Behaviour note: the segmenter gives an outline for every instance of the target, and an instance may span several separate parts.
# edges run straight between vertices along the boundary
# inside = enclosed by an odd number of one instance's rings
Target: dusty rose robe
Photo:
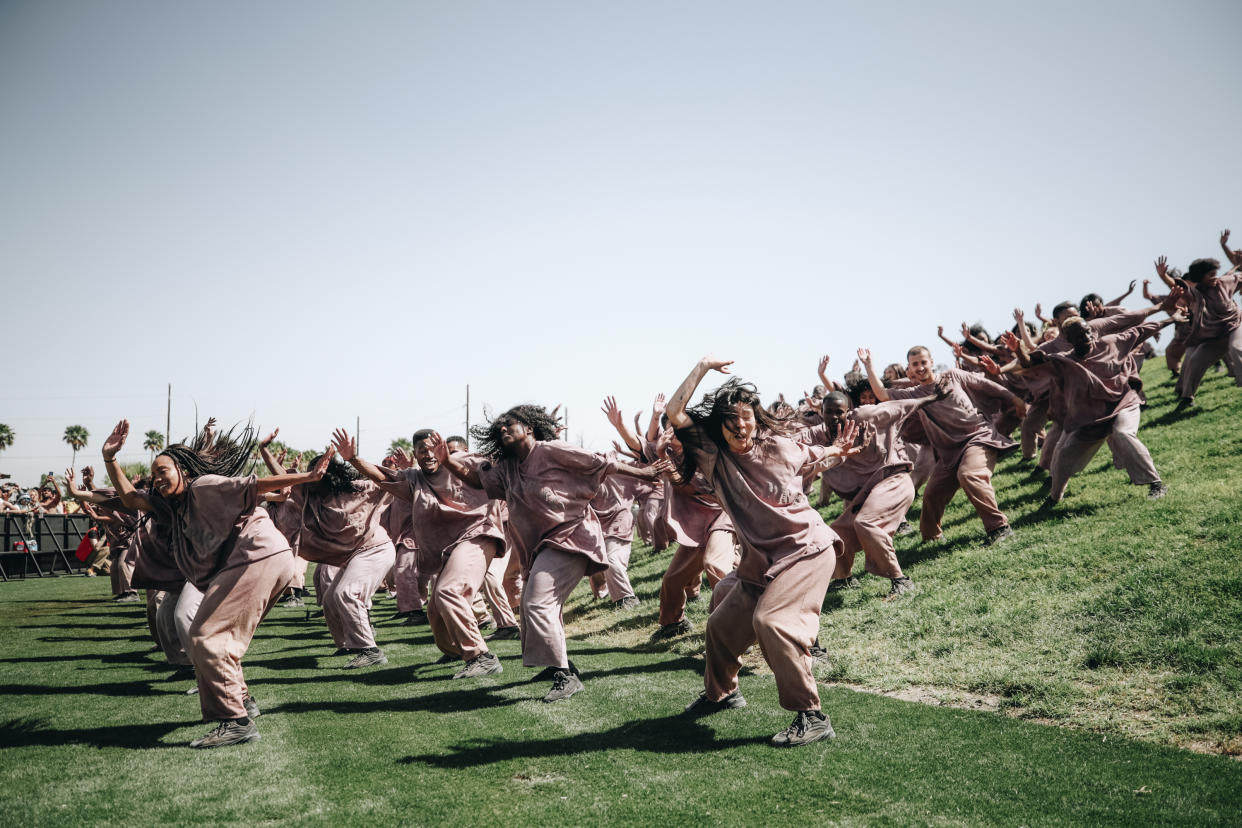
[[[633,540],[634,524],[633,504],[642,488],[649,488],[649,484],[637,478],[614,474],[605,478],[601,487],[590,505],[600,522],[604,537],[629,542]]]
[[[373,482],[358,479],[354,483],[355,491],[320,496],[311,492],[308,486],[295,486],[288,502],[298,516],[298,554],[305,560],[337,566],[344,566],[355,552],[377,546],[391,540],[380,523],[390,497]]]
[[[847,416],[860,425],[860,435],[865,441],[863,451],[858,454],[845,458],[842,463],[825,471],[822,477],[837,495],[845,502],[863,503],[873,487],[884,479],[898,473],[911,471],[912,463],[900,434],[903,423],[921,407],[927,403],[929,398],[897,400],[853,408]],[[800,439],[813,445],[828,446],[832,443],[825,426],[817,426],[802,433]]]
[[[1184,298],[1191,311],[1191,329],[1186,343],[1191,346],[1223,336],[1238,328],[1242,321],[1242,312],[1232,297],[1242,282],[1242,271],[1235,269],[1217,277],[1214,285],[1206,286],[1190,284]]]
[[[502,527],[502,504],[484,492],[467,486],[443,466],[430,475],[415,467],[399,471],[399,479],[407,484],[411,498],[409,505],[413,540],[425,559],[434,559],[440,565],[456,545],[465,541],[484,537],[496,539],[499,547],[497,557],[504,556],[506,549],[506,537]],[[470,454],[458,459],[477,468],[485,461]]]
[[[733,531],[731,519],[722,509],[718,500],[708,492],[709,484],[696,472],[694,480],[686,484],[676,484],[669,480],[665,481],[662,518],[666,528],[668,540],[686,547],[699,547],[705,544],[712,531]],[[660,460],[655,441],[645,441],[643,448],[644,458],[649,462]],[[676,465],[680,466],[680,458],[669,456]]]
[[[696,424],[676,432],[686,451],[690,452],[698,470],[709,483],[725,511],[729,514],[742,550],[741,560],[736,571],[739,581],[763,587],[796,562],[829,551],[823,566],[832,569],[841,541],[809,503],[802,489],[804,475],[811,474],[840,462],[838,458],[828,456],[826,447],[808,445],[783,436],[768,434],[756,435],[753,449],[743,454],[736,454],[717,445],[700,426]]]
[[[289,544],[272,522],[266,510],[259,508],[257,478],[205,475],[190,481],[184,494],[178,499],[165,498],[155,491],[150,494],[154,517],[162,529],[167,531],[168,550],[177,568],[193,586],[205,592],[215,576],[223,571],[255,562],[291,549]]]
[[[998,432],[993,424],[981,415],[973,403],[967,389],[974,395],[986,395],[1007,401],[1015,400],[1015,395],[983,376],[952,369],[938,375],[949,379],[949,394],[941,400],[934,400],[917,410],[928,442],[935,449],[938,466],[952,468],[957,466],[965,449],[970,445],[981,445],[1004,451],[1018,446],[1014,441]],[[889,389],[888,394],[892,400],[904,400],[931,397],[937,394],[937,383]]]
[[[523,571],[529,571],[531,563],[542,548],[549,547],[587,558],[586,574],[605,571],[609,566],[600,522],[589,506],[604,480],[615,471],[617,462],[562,441],[556,440],[536,443],[524,461],[510,456],[482,461],[477,470],[488,497],[505,500],[508,508],[507,534],[521,558]]]

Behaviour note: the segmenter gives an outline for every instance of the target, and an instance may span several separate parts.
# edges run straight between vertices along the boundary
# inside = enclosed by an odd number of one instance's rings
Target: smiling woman
[[[259,504],[261,494],[321,480],[333,452],[329,450],[310,473],[278,475],[261,479],[239,476],[256,442],[249,427],[236,439],[230,434],[214,441],[209,432],[190,445],[178,444],[167,448],[154,460],[152,488],[144,493],[135,489],[115,458],[129,435],[129,421],[121,420],[106,441],[101,451],[108,473],[126,509],[151,513],[157,529],[167,538],[167,548],[149,550],[172,558],[169,562],[203,595],[190,627],[187,648],[195,667],[203,718],[217,724],[207,735],[191,742],[190,747],[207,748],[257,741],[260,735],[252,719],[259,712],[242,675],[241,660],[258,624],[286,585],[293,560],[289,545]]]

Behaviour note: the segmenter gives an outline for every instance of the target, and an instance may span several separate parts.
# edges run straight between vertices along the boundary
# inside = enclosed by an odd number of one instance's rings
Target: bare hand
[[[818,374],[824,375],[828,367],[830,360],[830,355],[825,355],[821,357],[818,366]]]
[[[1162,281],[1168,278],[1168,274],[1167,257],[1162,255],[1155,262],[1155,270]]]
[[[1042,319],[1042,307],[1040,303],[1035,304],[1035,316]]]
[[[872,355],[869,348],[859,348],[857,351],[857,359],[870,370],[872,363]],[[857,371],[857,363],[855,369]]]
[[[432,451],[433,455],[440,464],[445,464],[449,458],[449,452],[443,439],[438,432],[433,432],[429,437],[425,438],[424,444]]]
[[[309,473],[314,481],[322,480],[325,475],[331,461],[335,455],[335,451],[333,446],[329,444],[318,461]]]
[[[1177,304],[1185,296],[1185,289],[1180,285],[1175,284],[1171,289],[1169,294],[1161,306],[1162,310],[1171,315],[1175,312]]]
[[[999,367],[988,355],[984,355],[979,358],[979,365],[988,373],[994,376],[999,376],[1001,372]]]
[[[279,428],[278,427],[260,441],[259,448],[264,448],[271,444],[276,438],[279,432]]]
[[[403,448],[397,448],[392,455],[395,467],[399,470],[413,468],[415,461]]]
[[[1024,311],[1020,308],[1015,308],[1013,312],[1013,317],[1018,325],[1024,325]]]
[[[354,440],[345,429],[337,428],[333,433],[333,443],[331,444],[340,455],[345,462],[349,462],[356,458],[356,444]]]
[[[733,364],[734,360],[722,360],[710,355],[703,357],[700,361],[700,365],[707,370],[714,370],[724,374],[730,374],[729,366]]]
[[[609,396],[604,399],[602,410],[610,424],[619,431],[623,427],[622,413],[618,407],[614,397]]]
[[[1016,354],[1020,346],[1020,342],[1017,336],[1011,331],[1005,331],[998,337],[1000,344]]]
[[[108,462],[115,460],[117,454],[123,448],[129,433],[130,425],[128,421],[123,419],[116,426],[105,442],[102,448],[102,455],[105,461]]]
[[[666,406],[666,399],[664,393],[658,393],[653,402],[653,411],[658,416],[664,413]]]
[[[647,467],[652,473],[652,479],[663,474],[672,474],[675,470],[672,462],[667,459],[661,459]]]

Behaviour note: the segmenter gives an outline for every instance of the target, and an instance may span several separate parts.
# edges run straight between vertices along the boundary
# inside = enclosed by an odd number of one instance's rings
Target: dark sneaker
[[[1149,485],[1148,499],[1158,499],[1164,497],[1168,492],[1168,487],[1160,481],[1158,481]]]
[[[1190,397],[1180,397],[1174,411],[1184,411],[1190,408],[1194,405],[1194,399]]]
[[[908,593],[914,592],[916,588],[911,579],[903,576],[903,577],[891,579],[891,584],[890,589],[884,600],[892,600]]]
[[[629,610],[637,608],[641,605],[641,601],[636,596],[630,596],[613,603],[614,607],[619,610]]]
[[[406,618],[403,625],[410,626],[424,625],[428,623],[428,619],[425,610],[414,610],[407,614]]]
[[[492,629],[495,625],[494,619],[489,617],[482,620],[478,622],[478,629],[481,630]]]
[[[911,525],[909,521],[903,520],[899,525],[895,531],[895,536],[904,536],[912,534],[916,529]]]
[[[529,680],[535,682],[549,681],[554,679],[560,668],[556,667],[547,667]],[[580,672],[571,658],[568,662],[570,672],[577,676],[580,676]]]
[[[503,668],[498,658],[493,654],[488,652],[466,662],[464,669],[454,675],[453,679],[471,678],[502,673]]]
[[[861,582],[853,575],[842,579],[832,579],[827,587],[827,591],[832,592],[840,591],[850,589],[857,589],[861,587]]]
[[[651,635],[650,640],[655,641],[666,640],[691,631],[693,626],[688,618],[683,618],[681,621],[670,624],[662,625]]]
[[[1013,537],[1014,533],[1010,526],[1007,524],[989,532],[986,537],[983,546],[990,547],[1002,542],[1009,538]]]
[[[1058,499],[1054,499],[1051,497],[1046,497],[1038,508],[1038,512],[1049,512],[1061,501]]]
[[[496,640],[515,640],[520,639],[520,634],[519,627],[515,626],[499,627],[495,632],[484,638],[489,641]]]
[[[261,737],[253,720],[244,725],[231,721],[222,721],[212,730],[203,736],[188,743],[191,748],[202,749],[213,748],[258,741]]]
[[[305,606],[304,602],[300,596],[294,594],[282,601],[281,601],[279,605],[284,608],[299,608]]]
[[[820,711],[800,711],[787,729],[773,736],[771,740],[771,744],[778,747],[793,747],[809,744],[824,739],[835,738],[835,733],[827,716]]]
[[[244,701],[244,706],[247,716],[253,720],[261,715],[261,711],[255,699],[251,695],[247,695]]]
[[[332,654],[335,656],[339,656],[350,655],[359,651],[355,648],[340,647]]]
[[[387,658],[378,647],[362,649],[356,656],[344,666],[344,669],[357,669],[377,665],[382,665],[387,663]]]
[[[696,717],[710,715],[725,710],[744,708],[748,704],[739,691],[736,690],[729,695],[718,701],[710,700],[705,692],[701,693],[699,697],[685,707],[684,713]]]
[[[828,653],[819,643],[818,638],[811,646],[808,651],[815,662],[820,663],[827,663],[828,657]]]
[[[570,669],[558,669],[553,676],[553,683],[548,693],[543,698],[544,703],[550,703],[566,699],[583,689],[583,685],[577,676]]]

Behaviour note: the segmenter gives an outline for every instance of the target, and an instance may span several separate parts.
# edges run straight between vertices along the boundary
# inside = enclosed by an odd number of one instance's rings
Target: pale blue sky
[[[609,392],[630,412],[675,386],[702,352],[724,354],[768,396],[810,387],[819,354],[832,353],[837,377],[865,344],[885,363],[964,320],[1001,328],[1013,306],[1120,292],[1163,252],[1176,264],[1219,253],[1217,233],[1230,225],[1242,245],[1241,173],[1242,5],[1236,2],[660,3],[186,3],[0,2],[0,253],[7,340],[0,418],[18,433],[0,466],[20,480],[67,465],[66,424],[90,428],[89,461],[116,419],[163,431],[165,383],[173,382],[173,437],[192,431],[194,407],[228,422],[249,417],[305,448],[361,415],[363,452],[376,458],[392,438],[424,426],[461,431],[465,383],[472,384],[473,417],[523,401],[568,404],[572,438],[603,450],[612,436],[597,408]],[[144,459],[137,437],[123,459]]]

